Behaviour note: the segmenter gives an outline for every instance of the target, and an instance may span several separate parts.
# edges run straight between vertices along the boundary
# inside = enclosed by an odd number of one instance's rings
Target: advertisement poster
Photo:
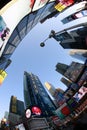
[[[32,11],[35,11],[43,7],[49,0],[36,0],[33,7]]]

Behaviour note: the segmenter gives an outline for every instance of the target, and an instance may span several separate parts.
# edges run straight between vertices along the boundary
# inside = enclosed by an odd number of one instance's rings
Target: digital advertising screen
[[[76,101],[79,102],[87,92],[87,88],[83,86],[82,86],[74,96],[73,96]]]

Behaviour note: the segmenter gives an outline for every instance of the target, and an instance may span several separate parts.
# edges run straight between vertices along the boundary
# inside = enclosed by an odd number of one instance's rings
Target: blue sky
[[[78,61],[75,59],[71,58],[68,54],[68,50],[64,50],[58,43],[58,42],[53,39],[49,39],[49,40],[45,42],[47,43],[45,47],[43,48],[40,47],[40,42],[44,41],[45,38],[47,38],[51,30],[55,30],[56,32],[62,28],[61,24],[60,23],[57,18],[54,18],[47,20],[44,24],[40,24],[40,23],[35,26],[22,41],[17,48],[11,58],[12,62],[11,64],[6,71],[7,71],[8,75],[4,82],[0,88],[0,119],[4,116],[4,112],[7,111],[9,111],[9,106],[11,94],[17,97],[17,99],[22,100],[24,100],[23,95],[23,77],[24,71],[31,72],[39,77],[39,78],[43,84],[47,81],[54,85],[57,89],[57,87],[61,88],[65,90],[67,88],[60,82],[61,76],[58,72],[55,71],[55,67],[58,62],[69,64],[73,61],[71,60]]]

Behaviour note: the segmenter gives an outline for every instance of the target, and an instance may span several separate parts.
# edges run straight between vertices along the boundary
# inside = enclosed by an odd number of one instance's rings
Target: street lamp
[[[50,38],[51,38],[55,35],[55,31],[53,30],[52,29],[49,35],[44,41],[40,43],[40,46],[43,47],[45,46],[45,42]]]

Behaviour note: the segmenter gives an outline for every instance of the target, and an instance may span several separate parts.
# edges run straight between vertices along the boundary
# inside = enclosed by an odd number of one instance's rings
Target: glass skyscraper
[[[42,114],[41,114],[44,118],[44,116],[47,117],[52,116],[54,111],[56,110],[56,108],[53,102],[50,98],[41,82],[38,77],[38,76],[35,75],[31,73],[25,72],[24,73],[24,101],[26,109],[29,108],[31,108],[31,106],[38,106],[41,110]]]

